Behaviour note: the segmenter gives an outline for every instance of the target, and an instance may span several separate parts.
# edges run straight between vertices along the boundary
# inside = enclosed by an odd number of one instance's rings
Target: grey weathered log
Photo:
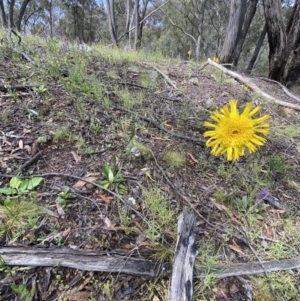
[[[170,277],[172,269],[171,264],[164,264],[142,259],[129,258],[125,256],[120,256],[112,251],[111,253],[98,251],[78,251],[67,248],[45,248],[23,247],[0,247],[0,263],[12,266],[31,266],[35,267],[58,266],[88,271],[127,273],[133,275],[155,277]],[[214,273],[215,278],[222,278],[234,276],[244,276],[264,273],[265,271],[272,272],[285,270],[300,269],[300,255],[293,258],[263,262],[237,263],[229,265],[219,265],[207,267],[196,267],[194,270],[194,278],[203,278],[209,273]]]
[[[148,260],[133,258],[129,258],[125,256],[121,256],[114,254],[110,254],[107,252],[90,252],[73,250],[68,248],[55,248],[51,249],[35,248],[10,248],[2,247],[0,250],[0,256],[6,265],[23,266],[35,266],[39,267],[44,266],[57,266],[73,268],[86,271],[99,271],[113,273],[125,273],[133,275],[156,277],[163,271],[171,269],[166,266],[168,265],[157,264],[156,262]]]
[[[193,293],[193,278],[194,262],[198,252],[195,244],[195,240],[193,231],[194,229],[195,217],[189,213],[187,208],[185,207],[182,214],[179,216],[178,223],[178,233],[177,242],[173,267],[171,283],[169,290],[168,301],[191,301]]]

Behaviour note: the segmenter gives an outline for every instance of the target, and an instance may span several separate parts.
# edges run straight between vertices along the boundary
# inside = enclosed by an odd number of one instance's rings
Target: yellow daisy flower
[[[212,129],[205,132],[203,137],[209,137],[205,145],[211,149],[212,155],[219,156],[226,153],[228,161],[234,160],[238,160],[240,156],[243,156],[247,147],[249,153],[253,153],[267,141],[263,136],[267,135],[269,131],[269,124],[265,122],[270,116],[265,115],[256,119],[252,118],[261,108],[258,106],[251,111],[252,105],[251,103],[247,103],[242,113],[240,115],[237,106],[238,100],[230,100],[229,104],[230,108],[226,106],[212,113],[210,117],[216,124],[209,122],[204,122],[204,126]]]
[[[219,58],[217,57],[213,57],[213,59],[212,60],[217,63],[219,63]]]

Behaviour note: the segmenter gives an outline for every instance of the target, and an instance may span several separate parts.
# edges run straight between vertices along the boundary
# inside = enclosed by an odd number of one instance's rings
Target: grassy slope
[[[41,230],[36,212],[18,228],[2,228],[4,245],[13,241],[34,245],[75,245],[81,248],[103,250],[122,249],[132,256],[140,256],[131,251],[139,238],[144,237],[140,249],[140,255],[158,260],[171,260],[176,241],[176,219],[183,206],[189,205],[217,227],[211,229],[197,216],[197,244],[200,250],[196,265],[209,266],[220,263],[257,261],[254,249],[261,260],[288,258],[299,254],[299,206],[300,176],[298,164],[300,159],[299,126],[299,114],[278,107],[247,91],[238,83],[215,70],[209,68],[199,73],[199,65],[192,62],[169,61],[159,55],[129,52],[98,46],[88,51],[79,51],[77,45],[63,45],[58,41],[47,41],[28,37],[22,41],[24,50],[34,58],[37,66],[25,61],[6,44],[0,48],[1,56],[5,57],[0,70],[3,83],[14,85],[36,85],[35,89],[23,92],[7,91],[8,98],[1,98],[0,122],[3,133],[14,133],[18,139],[8,135],[7,143],[2,143],[3,152],[10,146],[21,158],[1,160],[3,173],[14,173],[30,156],[33,146],[41,151],[42,157],[23,171],[24,176],[55,172],[71,174],[95,180],[134,205],[135,213],[116,198],[94,187],[78,183],[79,190],[70,189],[76,181],[70,178],[47,178],[38,186],[39,196],[32,192],[24,194],[34,203],[54,212],[57,217],[41,214],[45,222]],[[200,140],[204,131],[203,123],[214,109],[226,104],[231,98],[239,99],[242,104],[248,101],[258,102],[271,117],[271,131],[266,145],[258,152],[235,163],[228,162],[223,158],[214,158],[203,145],[169,135],[144,121],[142,117],[150,118],[169,131]],[[252,284],[253,300],[273,300],[266,278],[262,276],[217,280],[209,272],[206,277],[195,282],[194,289],[195,300],[224,300],[224,295],[235,300],[245,300],[245,283]],[[110,301],[126,296],[114,283],[127,282],[130,286],[136,280],[121,276],[104,275],[92,274],[82,289],[91,299],[102,294]],[[297,299],[299,278],[298,273],[280,272],[269,275],[271,287],[279,300]],[[133,300],[166,300],[168,280],[145,280],[129,294]],[[68,291],[66,285],[73,271],[56,268],[49,291],[58,285],[61,291]],[[267,187],[271,197],[276,197],[287,210],[277,210],[267,203],[257,204],[257,194]],[[16,285],[8,285],[0,292],[6,296],[23,288],[18,280]],[[16,193],[10,211],[18,212],[24,196]],[[170,87],[153,66],[158,68],[176,83],[177,89]],[[8,274],[20,274],[19,269],[2,267],[1,278]],[[9,178],[0,178],[0,187],[9,187]],[[247,238],[253,249],[236,239],[237,236]],[[20,140],[31,149],[28,154],[20,145]],[[14,215],[14,219],[23,221],[24,216]],[[31,284],[28,284],[26,295],[30,295]],[[186,203],[180,194],[188,198],[190,204]],[[3,215],[3,219],[11,220],[9,215]],[[165,176],[172,184],[172,188],[165,180]],[[225,231],[218,231],[220,224]],[[0,194],[3,203],[6,197]]]

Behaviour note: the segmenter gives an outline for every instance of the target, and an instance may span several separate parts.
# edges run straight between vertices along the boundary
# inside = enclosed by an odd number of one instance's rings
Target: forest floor
[[[8,247],[35,250],[65,248],[85,252],[100,251],[107,256],[121,255],[129,259],[136,258],[162,263],[172,263],[177,239],[177,219],[185,206],[196,216],[195,233],[198,252],[195,267],[206,267],[207,273],[194,281],[194,300],[300,300],[300,274],[297,269],[257,274],[217,278],[212,266],[221,264],[233,265],[239,263],[288,259],[299,255],[300,225],[300,118],[299,111],[278,105],[247,88],[241,83],[211,66],[200,70],[201,65],[191,61],[170,61],[161,57],[99,47],[80,51],[75,44],[62,48],[60,42],[24,39],[22,43],[24,53],[30,53],[35,63],[30,62],[4,42],[0,49],[0,219],[1,251]],[[57,265],[44,267],[42,260],[39,267],[1,264],[0,269],[0,300],[167,300],[169,277],[151,277],[131,274],[85,271]],[[236,162],[227,161],[225,156],[214,157],[204,143],[204,122],[214,110],[228,104],[230,99],[238,99],[241,109],[247,101],[262,107],[262,114],[269,114],[270,131],[266,144],[253,154],[247,154]],[[256,77],[249,78],[266,93],[289,103],[300,103],[286,94],[279,85]]]

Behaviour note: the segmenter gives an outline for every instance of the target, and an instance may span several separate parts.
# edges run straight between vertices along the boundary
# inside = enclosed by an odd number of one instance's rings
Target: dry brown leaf
[[[83,180],[80,180],[76,182],[72,187],[73,188],[81,188],[87,184],[88,183]],[[90,177],[84,178],[86,180],[92,182],[96,182],[94,181],[98,178],[97,177],[91,176]]]
[[[71,228],[70,228],[66,229],[66,230],[62,232],[62,237],[64,237],[68,236],[71,231]]]
[[[239,289],[236,284],[233,283],[230,287],[229,290],[231,294],[234,294],[238,292],[239,290]]]
[[[159,137],[150,137],[154,140],[167,141],[169,141],[171,139]]]
[[[88,300],[89,296],[90,296],[90,292],[84,291],[80,292],[72,291],[69,291],[65,292],[57,293],[60,298],[59,300],[64,300],[66,299],[70,301],[79,301]]]
[[[241,249],[236,246],[232,245],[228,245],[229,248],[234,251],[244,256],[245,256],[245,254]]]
[[[18,145],[19,143],[19,149],[23,149],[24,145],[23,141],[24,140],[20,139]]]
[[[111,228],[112,224],[111,220],[107,217],[105,217],[104,220],[105,225],[109,228]]]
[[[111,203],[111,199],[114,197],[109,197],[103,194],[98,194],[97,197],[98,195],[101,199],[103,201],[107,204],[109,205]]]
[[[199,163],[199,162],[191,153],[187,153],[190,157],[194,163]]]
[[[32,150],[30,146],[29,145],[25,145],[24,148],[30,155],[32,152]]]
[[[71,151],[71,155],[72,154],[75,161],[76,162],[80,162],[81,161],[81,157],[76,153],[77,152]]]
[[[56,206],[58,214],[60,217],[64,218],[65,214],[64,210],[63,209],[58,202],[57,200],[56,202]]]

